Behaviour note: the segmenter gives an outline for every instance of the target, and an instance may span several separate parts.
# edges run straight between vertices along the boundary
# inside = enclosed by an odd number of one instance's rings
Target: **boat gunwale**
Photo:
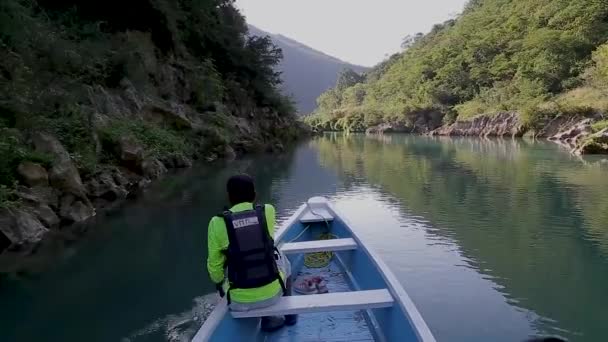
[[[378,269],[389,290],[402,310],[412,326],[419,340],[425,342],[436,342],[436,340],[422,316],[404,288],[394,274],[379,255],[368,245],[364,244],[356,232],[352,229],[352,225],[345,216],[340,213],[329,201],[325,201],[328,210],[333,213],[335,217],[339,217],[348,231],[352,234],[352,238],[357,242],[360,248],[368,257],[371,261]]]
[[[192,339],[191,342],[205,342],[209,340],[223,319],[228,312],[228,306],[226,298],[222,298],[216,306]],[[303,214],[307,207],[307,203],[303,204],[291,215],[289,219],[282,223],[280,227],[275,234],[275,241],[280,242],[282,238],[289,228],[294,225]]]

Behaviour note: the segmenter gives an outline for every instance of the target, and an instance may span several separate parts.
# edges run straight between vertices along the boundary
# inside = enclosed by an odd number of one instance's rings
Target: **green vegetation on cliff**
[[[31,133],[42,131],[57,137],[84,178],[97,172],[112,157],[114,144],[124,137],[130,138],[145,149],[145,155],[161,160],[178,155],[187,158],[205,157],[212,158],[223,154],[230,144],[236,149],[261,148],[295,136],[296,128],[292,125],[294,112],[291,102],[279,93],[280,75],[275,69],[282,57],[282,52],[266,37],[248,36],[245,20],[230,0],[137,0],[133,1],[35,0],[5,0],[0,3],[0,183],[0,202],[6,202],[11,187],[19,180],[16,170],[20,163],[27,160],[45,164],[50,157],[35,153],[30,143]]]
[[[405,50],[380,64],[363,78],[345,87],[336,86],[318,98],[318,110],[307,121],[323,128],[359,130],[383,122],[396,122],[408,125],[419,125],[420,114],[437,113],[445,122],[504,111],[521,111],[529,124],[548,113],[555,115],[590,109],[604,112],[608,107],[608,44],[608,3],[602,0],[471,0],[457,19],[436,25],[428,35],[418,35],[406,40]],[[431,130],[434,123],[428,123]]]

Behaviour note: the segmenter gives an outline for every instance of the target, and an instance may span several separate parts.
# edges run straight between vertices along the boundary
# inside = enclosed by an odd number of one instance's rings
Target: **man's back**
[[[207,268],[212,281],[217,284],[223,281],[225,277],[226,254],[229,245],[229,241],[226,224],[223,217],[216,216],[211,219],[208,230],[208,251]],[[281,290],[281,285],[277,279],[271,283],[257,288],[247,289],[230,289],[231,300],[240,303],[253,303],[269,299],[278,295]],[[271,205],[267,204],[264,208],[268,232],[270,236],[274,236],[276,217],[275,208]],[[236,213],[255,209],[251,202],[244,202],[233,206],[229,211]]]

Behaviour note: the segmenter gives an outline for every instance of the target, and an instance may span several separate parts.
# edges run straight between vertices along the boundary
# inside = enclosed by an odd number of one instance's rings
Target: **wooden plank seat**
[[[333,293],[310,295],[303,295],[282,297],[280,301],[274,305],[264,308],[241,312],[231,312],[233,317],[238,318],[245,318],[288,315],[293,314],[301,314],[321,312],[344,311],[351,311],[380,308],[390,307],[394,304],[394,300],[388,289],[380,289],[378,290],[371,290]]]
[[[285,254],[309,253],[322,252],[333,252],[357,249],[357,244],[355,240],[351,238],[345,238],[341,239],[335,239],[321,240],[287,243],[283,244],[279,249]]]

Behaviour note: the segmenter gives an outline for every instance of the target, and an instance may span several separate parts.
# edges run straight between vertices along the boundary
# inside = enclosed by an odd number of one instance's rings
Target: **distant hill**
[[[275,44],[283,50],[284,58],[279,69],[283,72],[284,89],[285,93],[293,96],[300,114],[306,114],[310,113],[317,107],[316,100],[323,92],[335,86],[338,75],[344,68],[350,68],[359,73],[366,71],[366,67],[359,66],[350,64],[316,50],[299,42],[279,34],[272,34],[261,30],[249,24],[249,30],[251,35],[263,36],[269,35]]]
[[[469,0],[462,14],[434,27],[429,33],[412,36],[405,41],[404,50],[374,68],[363,82],[347,83],[351,87],[335,88],[322,95],[317,117],[309,122],[316,126],[334,129],[361,130],[383,123],[400,123],[425,131],[456,120],[466,121],[481,115],[493,116],[506,112],[519,112],[526,127],[537,128],[559,116],[585,115],[591,112],[608,113],[608,37],[608,0]]]

